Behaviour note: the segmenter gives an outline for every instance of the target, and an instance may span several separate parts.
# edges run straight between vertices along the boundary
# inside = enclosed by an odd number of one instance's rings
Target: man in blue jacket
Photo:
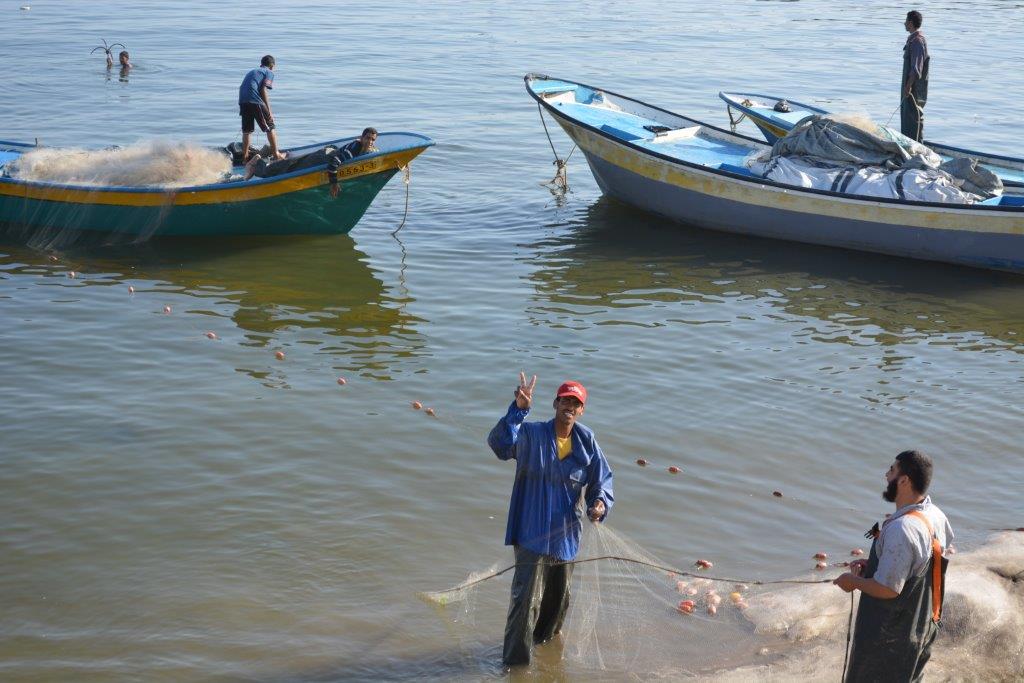
[[[500,460],[516,460],[516,474],[510,502],[505,544],[514,546],[516,566],[512,584],[510,605],[504,638],[503,661],[508,666],[530,663],[533,644],[545,642],[560,632],[569,603],[572,563],[578,551],[581,527],[577,505],[584,496],[589,520],[602,522],[613,503],[612,473],[592,431],[576,421],[584,412],[588,392],[579,382],[567,381],[558,388],[554,402],[555,418],[546,422],[524,422],[531,405],[536,376],[528,383],[522,371],[513,404],[488,435],[488,444]]]

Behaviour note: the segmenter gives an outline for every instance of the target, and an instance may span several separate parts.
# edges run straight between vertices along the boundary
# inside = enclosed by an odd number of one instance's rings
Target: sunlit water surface
[[[493,458],[483,439],[509,401],[520,369],[539,375],[536,418],[548,419],[548,396],[565,377],[583,380],[592,395],[585,414],[616,471],[616,505],[608,524],[676,567],[706,556],[729,575],[774,579],[806,573],[814,550],[850,548],[883,511],[882,476],[895,452],[916,446],[937,459],[933,495],[965,538],[982,539],[988,528],[1021,526],[1024,279],[1002,274],[689,230],[603,199],[578,154],[569,165],[570,194],[560,199],[541,186],[553,173],[550,148],[520,77],[535,70],[606,87],[719,125],[726,122],[719,89],[774,92],[885,120],[897,104],[904,5],[888,1],[839,7],[813,2],[665,3],[463,2],[408,3],[118,3],[1,1],[0,46],[5,72],[0,138],[98,146],[162,137],[222,145],[238,138],[235,98],[241,75],[269,51],[279,60],[273,103],[285,147],[355,133],[365,125],[426,133],[439,143],[413,164],[409,220],[395,239],[406,195],[394,180],[349,237],[205,240],[46,252],[7,242],[0,245],[0,521],[0,678],[11,681],[473,679],[497,675],[507,575],[474,623],[475,642],[453,637],[450,619],[415,597],[512,557],[501,545],[512,467]],[[929,4],[925,26],[934,58],[926,135],[953,144],[1019,154],[1024,8],[1011,2]],[[122,81],[89,52],[102,39],[127,43],[137,67]],[[539,677],[587,678],[585,671],[547,651],[534,670]],[[434,418],[409,407],[413,400],[437,411]],[[562,156],[570,144],[553,129]]]

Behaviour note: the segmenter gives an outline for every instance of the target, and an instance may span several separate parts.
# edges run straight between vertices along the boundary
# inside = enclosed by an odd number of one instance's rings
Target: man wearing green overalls
[[[878,524],[867,534],[874,539],[868,559],[851,562],[851,571],[838,577],[834,583],[846,592],[861,591],[846,683],[920,681],[939,627],[947,561],[943,554],[954,536],[946,517],[927,495],[933,468],[931,458],[918,451],[904,451],[898,455],[886,474],[887,487],[882,498],[896,505],[896,511],[878,528]]]
[[[923,18],[919,11],[909,11],[904,23],[905,30],[910,34],[903,48],[904,55],[901,88],[901,133],[919,142],[923,140],[923,110],[927,100],[930,58],[928,53],[927,42],[921,30]]]

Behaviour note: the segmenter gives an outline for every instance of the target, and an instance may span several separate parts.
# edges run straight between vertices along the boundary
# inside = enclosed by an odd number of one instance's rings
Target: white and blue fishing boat
[[[1024,194],[1011,191],[977,204],[955,204],[870,197],[784,184],[755,175],[744,163],[752,153],[759,153],[770,147],[762,141],[744,136],[620,95],[579,83],[531,74],[525,77],[527,91],[561,126],[586,157],[598,185],[607,195],[642,209],[701,228],[981,267],[1024,272]]]
[[[758,128],[769,143],[773,143],[787,134],[798,123],[810,115],[829,115],[829,111],[819,107],[779,97],[750,93],[719,92],[719,96],[726,104],[728,116],[734,128],[746,117]],[[945,159],[966,158],[976,158],[987,168],[997,175],[1006,187],[1024,187],[1024,159],[961,148],[925,140],[923,143]]]

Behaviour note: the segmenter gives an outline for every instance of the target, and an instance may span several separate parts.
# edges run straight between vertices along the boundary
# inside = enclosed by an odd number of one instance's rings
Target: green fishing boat
[[[354,227],[388,180],[434,143],[429,137],[412,133],[380,133],[376,151],[349,160],[337,171],[342,190],[336,199],[329,196],[326,163],[267,178],[244,178],[244,167],[236,166],[218,183],[181,187],[69,184],[20,179],[7,172],[13,162],[37,145],[0,141],[0,225],[7,231],[26,235],[71,236],[85,234],[125,238],[129,241],[145,240],[155,236],[205,236],[263,234],[344,234]],[[291,158],[313,153],[327,146],[341,147],[357,138],[345,138],[286,150]]]

